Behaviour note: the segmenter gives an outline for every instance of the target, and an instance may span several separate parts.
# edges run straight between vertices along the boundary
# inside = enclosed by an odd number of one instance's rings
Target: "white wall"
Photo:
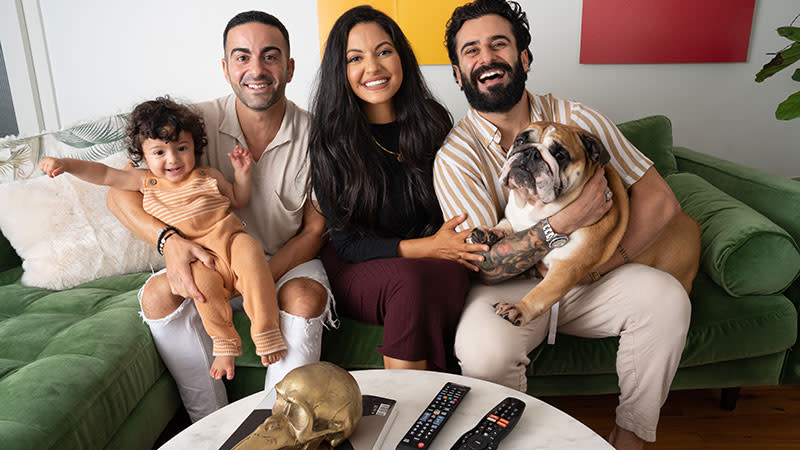
[[[673,121],[675,145],[681,145],[783,176],[800,176],[800,119],[786,122],[774,119],[776,105],[800,86],[789,78],[794,69],[779,74],[760,84],[754,82],[755,73],[772,57],[765,54],[782,48],[788,41],[778,36],[774,29],[787,24],[800,10],[797,0],[764,0],[757,2],[747,63],[719,64],[613,65],[579,65],[581,1],[521,0],[532,23],[534,62],[528,85],[533,92],[549,92],[593,106],[619,122],[653,114],[665,114]],[[143,0],[128,2],[102,0],[22,0],[39,7],[55,94],[55,106],[61,125],[130,108],[139,101],[167,93],[193,102],[229,93],[221,71],[221,34],[229,17],[245,9],[265,9],[282,19],[289,29],[297,67],[294,80],[287,89],[288,96],[305,107],[319,63],[316,0],[230,0],[225,2],[176,0],[169,1]],[[427,66],[422,69],[436,95],[447,105],[457,120],[466,111],[466,102],[454,83],[449,66]]]
[[[58,106],[63,125],[120,110],[128,110],[140,101],[165,94],[190,101],[200,101],[230,93],[230,87],[225,81],[221,67],[223,30],[229,19],[239,12],[254,9],[263,9],[279,17],[290,31],[292,56],[296,59],[295,77],[287,89],[288,96],[304,106],[319,63],[319,50],[316,20],[316,0],[279,1],[275,0],[228,0],[224,1],[162,0],[113,1],[103,0],[39,0],[50,56]]]

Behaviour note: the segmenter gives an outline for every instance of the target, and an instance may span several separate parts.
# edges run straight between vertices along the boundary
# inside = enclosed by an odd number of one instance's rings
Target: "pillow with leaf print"
[[[9,136],[0,140],[0,184],[38,177],[42,175],[37,166],[39,161],[45,156],[74,158],[86,160],[98,160],[119,152],[125,152],[125,131],[127,124],[126,114],[118,114],[91,121],[83,122],[58,131],[46,132],[24,137]]]

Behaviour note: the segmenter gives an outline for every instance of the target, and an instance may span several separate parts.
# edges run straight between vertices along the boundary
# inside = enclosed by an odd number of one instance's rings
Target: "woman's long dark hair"
[[[330,32],[317,78],[311,109],[313,118],[310,133],[309,150],[313,183],[319,194],[328,200],[327,224],[336,228],[353,230],[364,234],[374,232],[379,208],[386,198],[388,189],[399,187],[386,185],[386,175],[378,162],[379,153],[373,141],[369,123],[347,79],[346,52],[350,29],[360,23],[376,23],[390,36],[400,59],[403,72],[403,81],[393,100],[399,132],[399,151],[406,160],[402,163],[408,182],[404,194],[409,205],[422,204],[426,211],[412,211],[412,214],[426,213],[434,219],[423,230],[413,230],[414,234],[425,237],[436,231],[442,222],[441,211],[433,188],[432,175],[433,158],[452,127],[452,120],[448,111],[436,101],[426,85],[411,47],[398,25],[385,14],[368,6],[360,6],[348,10],[336,21]]]

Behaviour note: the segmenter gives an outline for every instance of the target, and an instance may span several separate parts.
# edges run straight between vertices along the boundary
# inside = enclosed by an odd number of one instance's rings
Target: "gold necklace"
[[[405,162],[404,161],[404,158],[402,154],[395,152],[393,152],[387,149],[382,145],[373,137],[372,136],[372,140],[377,144],[380,149],[396,157],[397,161],[401,163]]]

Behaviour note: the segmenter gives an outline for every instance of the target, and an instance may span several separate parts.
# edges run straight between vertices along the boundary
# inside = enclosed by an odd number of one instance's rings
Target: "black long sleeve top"
[[[388,189],[386,200],[375,213],[377,217],[376,228],[364,234],[342,227],[330,219],[330,201],[316,188],[317,200],[329,230],[329,237],[340,256],[347,262],[354,263],[379,258],[397,257],[397,247],[401,240],[421,237],[418,230],[421,230],[434,219],[419,201],[408,200],[405,193],[408,182],[402,163],[398,161],[397,156],[383,150],[376,144],[374,150],[379,154],[377,159],[387,178],[386,185]],[[374,137],[385,148],[398,154],[399,128],[396,122],[387,124],[372,124],[371,129]],[[382,198],[382,191],[377,198]],[[416,203],[413,207],[410,202]]]

